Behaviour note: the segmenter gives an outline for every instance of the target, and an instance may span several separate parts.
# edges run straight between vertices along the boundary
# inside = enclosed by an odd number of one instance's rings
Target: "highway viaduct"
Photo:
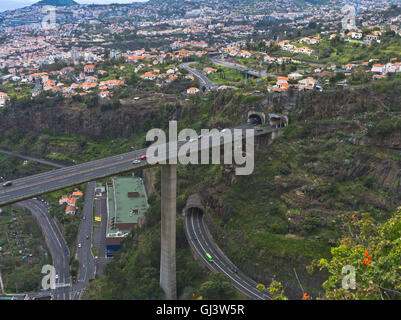
[[[123,173],[131,172],[161,165],[161,250],[160,285],[164,292],[166,300],[173,300],[177,299],[176,282],[176,204],[177,182],[177,164],[169,164],[170,154],[177,154],[178,148],[191,142],[187,141],[174,141],[166,144],[166,151],[161,160],[165,160],[166,164],[150,164],[147,159],[135,164],[132,161],[146,155],[147,149],[136,150],[131,152],[63,168],[52,170],[42,173],[14,180],[12,186],[6,187],[0,187],[0,207],[11,204],[50,192]],[[284,116],[271,114],[267,115],[257,111],[249,111],[247,116],[248,124],[229,129],[232,133],[236,129],[252,129],[256,144],[269,144],[281,135],[283,128],[288,124],[288,119]],[[198,152],[212,147],[211,141],[206,145],[202,144],[199,138],[198,143]],[[245,134],[238,138],[245,142]],[[224,148],[226,140],[220,146]]]

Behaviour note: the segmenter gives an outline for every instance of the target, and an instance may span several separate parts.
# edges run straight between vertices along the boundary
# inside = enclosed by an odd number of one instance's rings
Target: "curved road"
[[[26,160],[28,160],[40,163],[46,165],[54,167],[61,168],[65,167],[66,166],[55,162],[37,158],[29,156],[18,154],[14,152],[3,149],[0,149],[0,153],[6,154],[7,155],[12,156]]]
[[[71,284],[69,260],[69,252],[64,239],[54,219],[50,216],[49,209],[45,203],[39,200],[30,199],[32,200],[27,200],[17,203],[16,206],[29,210],[36,219],[42,230],[42,234],[44,235],[47,246],[49,248],[58,279],[56,279],[56,289],[38,293],[29,294],[28,296],[34,298],[51,294],[55,300],[70,300],[70,293],[69,293]]]
[[[214,57],[210,60],[215,64],[229,68],[234,69],[240,72],[245,72],[246,70],[248,74],[256,77],[259,78],[269,75],[269,73],[265,72],[267,71],[263,69],[262,68],[260,74],[258,71],[252,70],[245,66],[221,60],[219,57]]]
[[[263,300],[270,300],[271,298],[266,294],[261,293],[256,287],[257,283],[253,280],[249,278],[237,269],[234,265],[223,253],[211,237],[203,220],[204,214],[200,211],[192,211],[185,216],[185,226],[187,239],[192,249],[207,266],[211,270],[215,272],[221,272],[230,278],[234,287],[245,295],[252,299]],[[205,256],[206,252],[210,254],[214,261],[211,263],[206,260]]]
[[[103,178],[109,177],[117,174],[139,170],[158,165],[159,164],[149,164],[147,159],[135,165],[131,161],[147,154],[147,149],[142,149],[127,153],[63,168],[48,171],[40,174],[29,176],[14,180],[12,186],[6,187],[0,186],[0,206],[10,204],[37,196],[38,195],[58,190]],[[188,141],[179,141],[176,143],[167,143],[165,151],[159,155],[160,160],[167,160],[179,150],[183,145],[187,145]],[[281,130],[281,128],[275,128],[268,126],[256,130],[253,135],[257,136]],[[206,144],[201,143],[202,138],[197,141],[198,145],[198,151],[212,148],[212,141],[206,141]],[[255,127],[251,124],[244,125],[229,129],[232,131],[236,129],[250,129]],[[246,139],[243,135],[241,139]]]
[[[58,283],[60,287],[55,290],[54,297],[58,299],[70,299],[71,292],[73,299],[78,299],[85,285],[93,273],[93,267],[88,259],[85,264],[83,257],[89,257],[90,247],[84,247],[85,254],[78,258],[82,264],[79,274],[80,281],[71,288],[71,280],[69,274],[69,260],[67,255],[59,254],[60,252],[69,253],[65,243],[61,241],[62,237],[55,223],[48,214],[48,209],[39,201],[30,199],[34,196],[87,182],[125,172],[130,172],[153,166],[145,160],[137,164],[133,164],[132,160],[147,154],[147,148],[127,153],[63,168],[49,171],[39,174],[14,180],[11,187],[0,187],[0,206],[14,203],[26,199],[30,200],[19,203],[38,213],[41,227],[46,238],[53,256],[53,249],[55,253],[53,259],[59,276]],[[260,292],[256,291],[256,283],[240,273],[236,274],[229,274],[230,261],[223,255],[219,255],[216,247],[210,239],[199,232],[206,229],[200,216],[193,221],[194,228],[193,235],[199,234],[201,241],[193,247],[201,254],[210,249],[210,253],[215,256],[215,263],[210,268],[224,273],[231,278],[235,286],[249,296],[258,299],[264,298]],[[175,143],[167,143],[165,151],[159,155],[163,159],[170,159],[170,151],[176,155],[179,147],[189,144],[186,140]],[[266,126],[256,130],[252,135],[256,136],[277,131],[282,129]],[[213,146],[210,140],[206,138],[206,144],[202,143],[204,139],[197,139],[198,151],[209,149]],[[92,209],[92,201],[89,200],[85,202],[87,208],[83,210],[87,221],[91,221]],[[85,231],[79,234],[79,240],[86,243],[86,236],[88,232],[88,225],[82,224],[81,230]],[[254,128],[254,124],[245,124],[228,130]],[[34,296],[44,296],[46,292],[41,292]],[[245,139],[244,134],[238,139]],[[85,241],[81,238],[85,236]]]
[[[79,300],[90,279],[95,279],[95,265],[94,258],[91,251],[91,237],[93,220],[92,217],[94,190],[96,183],[92,181],[88,183],[85,195],[85,201],[83,209],[83,214],[84,220],[81,220],[80,227],[78,234],[78,243],[82,243],[82,248],[77,248],[77,258],[79,262],[78,279],[78,283],[71,287],[69,259],[69,252],[64,238],[51,215],[47,206],[42,200],[30,199],[16,203],[15,205],[29,210],[36,219],[42,231],[51,254],[58,278],[56,281],[56,290],[44,291],[28,294],[29,298],[38,298],[51,295],[53,300]],[[6,150],[0,149],[1,153],[59,168],[67,167],[64,165],[41,159],[14,153]],[[87,235],[90,239],[85,239]]]
[[[199,80],[200,86],[204,86],[206,88],[206,92],[214,89],[218,87],[218,85],[213,82],[204,74],[198,70],[190,67],[190,65],[195,63],[197,62],[188,62],[178,65],[194,76]]]

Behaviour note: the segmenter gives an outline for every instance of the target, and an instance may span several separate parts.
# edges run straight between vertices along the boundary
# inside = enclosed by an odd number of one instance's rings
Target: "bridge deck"
[[[127,172],[142,170],[146,168],[156,166],[145,161],[137,164],[132,164],[132,161],[146,154],[147,149],[142,149],[127,153],[63,168],[52,170],[42,173],[14,180],[12,186],[6,187],[0,187],[0,207],[37,196],[46,193],[81,184],[87,182],[108,177]],[[268,126],[254,131],[254,136],[264,135],[276,131],[281,130],[281,128],[273,128]],[[199,139],[198,151],[212,148],[211,141],[207,146],[202,145]],[[187,143],[187,141],[178,141],[177,146],[172,148],[172,152],[177,152],[178,148]],[[240,129],[252,129],[253,125],[245,125],[232,128],[229,130]],[[163,158],[168,160],[169,148],[167,143],[166,153]]]

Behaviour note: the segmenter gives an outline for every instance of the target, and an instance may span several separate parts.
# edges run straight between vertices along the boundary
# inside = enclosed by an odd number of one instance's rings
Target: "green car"
[[[213,259],[209,253],[207,253],[206,252],[205,257],[208,261],[212,263],[213,261]]]

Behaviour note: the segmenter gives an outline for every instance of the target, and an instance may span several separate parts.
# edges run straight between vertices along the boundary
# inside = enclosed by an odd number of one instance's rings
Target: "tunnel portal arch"
[[[248,114],[248,123],[261,124],[267,123],[266,122],[266,116],[264,113],[255,111],[249,111]]]
[[[188,197],[186,204],[186,205],[183,210],[183,215],[186,216],[192,213],[199,212],[203,214],[207,213],[206,212],[206,210],[202,204],[202,201],[200,195],[196,193]]]

